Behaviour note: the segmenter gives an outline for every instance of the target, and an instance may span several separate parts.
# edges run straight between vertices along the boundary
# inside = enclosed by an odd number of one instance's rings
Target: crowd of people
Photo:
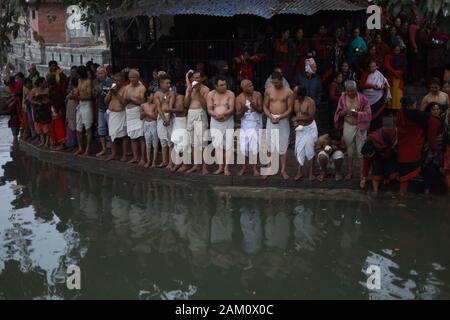
[[[226,132],[240,127],[237,144],[246,161],[236,174],[244,175],[251,164],[254,176],[260,175],[261,143],[278,156],[282,179],[290,179],[286,168],[288,149],[291,144],[298,166],[294,180],[301,180],[306,166],[309,180],[323,181],[332,167],[336,182],[354,177],[355,160],[359,161],[361,189],[365,187],[367,177],[371,175],[373,190],[377,193],[381,182],[388,183],[398,178],[402,195],[407,192],[408,182],[419,175],[423,176],[425,192],[429,193],[433,183],[442,177],[450,184],[449,105],[450,86],[443,61],[449,37],[434,26],[428,30],[417,17],[411,24],[403,23],[398,17],[385,33],[353,30],[352,38],[344,43],[341,29],[336,30],[335,38],[328,37],[326,27],[322,25],[312,41],[303,40],[303,29],[297,29],[294,40],[290,36],[290,30],[285,30],[273,46],[277,56],[273,71],[265,82],[264,92],[258,92],[253,85],[254,65],[262,58],[247,50],[233,60],[239,73],[234,77],[227,73],[228,65],[225,61],[215,76],[207,77],[200,63],[195,70],[183,71],[184,79],[174,78],[170,70],[155,71],[150,82],[141,79],[139,70],[127,68],[115,73],[109,68],[91,63],[72,67],[67,77],[53,60],[49,64],[49,71],[44,79],[32,65],[26,78],[21,72],[6,80],[11,96],[8,101],[11,127],[15,137],[33,141],[38,147],[72,151],[78,155],[91,155],[94,141],[98,140],[100,151],[95,155],[108,161],[117,159],[146,167],[166,168],[172,172],[191,173],[198,171],[205,175],[209,173],[209,164],[195,162],[194,155],[203,153],[211,139],[218,168],[213,174],[231,175],[232,171],[224,151],[234,150],[235,136]],[[404,82],[428,81],[429,93],[418,102],[403,94]],[[320,134],[316,122],[318,108],[327,108],[331,125]],[[382,120],[387,111],[394,116],[394,126],[387,127]],[[274,131],[278,136],[275,147],[271,146]],[[267,172],[261,176],[266,179],[272,174]],[[209,128],[212,136],[204,136]]]

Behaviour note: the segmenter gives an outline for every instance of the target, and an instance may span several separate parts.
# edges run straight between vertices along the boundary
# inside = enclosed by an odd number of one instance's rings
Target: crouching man
[[[333,129],[328,133],[320,136],[316,143],[316,148],[317,160],[319,164],[320,169],[320,173],[316,180],[322,182],[325,178],[327,169],[330,167],[335,169],[335,180],[340,181],[343,179],[342,170],[346,147],[345,143],[342,138],[342,134],[340,130],[336,129]]]

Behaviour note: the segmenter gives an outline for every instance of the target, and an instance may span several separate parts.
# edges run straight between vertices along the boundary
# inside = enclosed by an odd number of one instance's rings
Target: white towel
[[[212,144],[214,148],[219,149],[217,148],[222,148],[226,150],[230,150],[233,146],[234,128],[234,120],[232,115],[227,120],[222,122],[218,121],[211,117],[210,127],[210,131],[212,140]]]
[[[275,139],[275,130],[278,130],[278,135],[279,141],[274,141],[275,145],[272,150],[277,150],[280,155],[286,154],[289,142],[290,128],[289,122],[288,118],[283,118],[277,124],[273,124],[268,118],[266,126],[267,143],[268,151],[270,152],[272,148],[272,135]]]
[[[113,141],[117,138],[121,138],[127,136],[126,119],[126,112],[124,111],[117,112],[108,110],[107,112],[108,116],[108,124],[109,136],[111,137],[111,141]]]
[[[144,125],[143,120],[140,119],[141,111],[141,107],[139,106],[135,106],[131,108],[126,108],[126,119],[127,133],[131,140],[132,139],[136,139],[143,136],[144,134]]]
[[[173,123],[173,125],[171,135],[171,140],[174,145],[175,151],[179,153],[185,151],[185,149],[189,147],[190,143],[190,140],[189,135],[186,129],[187,125],[187,117],[175,117]]]
[[[311,160],[315,155],[315,144],[317,140],[318,136],[318,132],[317,127],[314,120],[312,123],[306,126],[303,126],[303,129],[296,131],[295,151],[298,162],[303,166],[306,160]]]
[[[259,131],[262,127],[262,117],[261,113],[255,112],[246,112],[241,120],[240,139],[240,147],[243,154],[247,156],[251,153],[254,155],[258,154],[259,142]]]

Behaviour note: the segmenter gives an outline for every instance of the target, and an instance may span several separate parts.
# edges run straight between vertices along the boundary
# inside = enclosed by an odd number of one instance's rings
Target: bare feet
[[[150,166],[150,162],[146,162],[144,165],[145,168],[148,168]]]
[[[58,145],[55,149],[56,151],[60,151],[64,149],[64,146],[62,145]]]
[[[185,164],[184,164],[179,168],[178,172],[183,173],[187,171],[188,170],[188,166]]]
[[[96,154],[96,157],[100,157],[106,154],[106,150],[102,150]]]
[[[160,168],[167,167],[168,163],[163,162],[161,163],[156,167]]]
[[[151,168],[156,168],[156,164],[154,161],[151,166]]]
[[[363,178],[360,182],[360,187],[361,189],[365,189],[366,184],[366,180],[364,179]]]
[[[192,173],[197,171],[201,168],[197,165],[193,165],[195,166],[191,167],[191,169],[187,170],[186,173]]]
[[[204,176],[209,174],[209,172],[207,168],[205,167],[203,167],[202,170],[202,175],[204,175]]]
[[[77,151],[76,150],[74,154],[76,155],[79,155],[83,153],[83,150],[80,148],[78,148]]]
[[[213,175],[218,175],[224,172],[223,168],[221,168],[217,169],[217,170],[213,172]]]
[[[127,157],[125,154],[120,160],[120,162],[126,162],[127,161]]]
[[[227,167],[224,171],[224,175],[227,176],[231,176],[231,172]]]
[[[284,180],[288,180],[290,178],[288,174],[284,171],[281,171],[281,175]]]
[[[170,169],[171,172],[176,172],[178,170],[179,166],[175,165],[172,165],[172,167]]]
[[[296,173],[298,174],[294,177],[295,182],[296,181],[300,180],[303,176],[301,172],[300,173]]]
[[[145,161],[144,159],[141,159],[138,164],[138,166],[144,166],[146,162]]]
[[[269,177],[269,175],[262,175],[261,178],[263,180],[267,180]]]
[[[115,160],[115,158],[116,156],[111,154],[111,155],[106,158],[105,161],[108,161]]]
[[[253,171],[253,176],[256,177],[260,176],[260,173],[257,168],[254,168]]]
[[[317,179],[319,182],[323,182],[325,177],[325,174],[324,173],[320,173],[317,177]],[[309,180],[311,181],[315,180],[315,177],[312,175]],[[312,180],[311,178],[312,176]]]
[[[83,155],[84,156],[89,156],[90,154],[89,148],[88,150],[87,148]]]
[[[246,172],[246,167],[242,167],[242,169],[238,172],[238,176],[241,176],[245,174]]]
[[[137,163],[138,161],[138,159],[133,158],[126,163],[130,164]]]
[[[341,174],[337,174],[337,172],[335,176],[335,181],[338,182],[343,180],[343,176]]]

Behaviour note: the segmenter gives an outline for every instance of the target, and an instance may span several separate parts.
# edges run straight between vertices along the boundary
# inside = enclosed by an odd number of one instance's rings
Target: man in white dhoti
[[[92,138],[93,111],[92,98],[92,83],[88,75],[87,68],[84,66],[79,66],[77,70],[79,75],[78,96],[79,104],[76,109],[76,127],[78,144],[78,148],[75,152],[76,155],[83,153],[83,128],[85,129],[87,138],[87,143],[84,155],[89,155],[91,146]]]
[[[208,114],[211,116],[210,129],[212,140],[212,144],[215,149],[216,154],[215,156],[219,167],[213,174],[217,175],[222,173],[226,176],[230,176],[231,174],[226,154],[228,152],[233,152],[234,124],[234,120],[233,116],[235,107],[235,94],[227,89],[226,79],[218,75],[215,79],[215,90],[208,93],[207,102]],[[222,152],[224,161],[218,160]]]
[[[146,154],[144,134],[144,124],[141,118],[141,106],[145,101],[145,86],[140,81],[140,75],[138,71],[134,69],[131,69],[128,75],[130,81],[125,90],[125,99],[127,103],[126,107],[127,125],[127,132],[128,136],[131,140],[131,144],[133,157],[128,163],[137,163],[141,166],[145,166],[145,160]]]
[[[175,100],[175,93],[171,89],[171,81],[169,75],[163,75],[159,78],[160,84],[160,90],[155,95],[155,101],[158,111],[157,128],[157,132],[162,148],[162,162],[157,166],[160,168],[165,167],[169,170],[172,170],[173,164],[170,156],[173,145],[171,140],[171,136],[173,123],[173,108]]]
[[[262,129],[262,96],[260,92],[255,91],[252,82],[246,79],[241,81],[241,87],[243,91],[236,99],[236,114],[241,117],[240,140],[240,150],[245,156],[245,161],[238,175],[242,175],[245,174],[247,167],[247,163],[253,162],[253,176],[259,176],[259,172],[257,168],[257,163],[259,147],[259,139],[260,129]],[[249,161],[250,154],[253,158]]]
[[[144,122],[144,135],[146,146],[146,155],[147,161],[144,167],[149,167],[151,163],[151,167],[156,167],[156,163],[158,151],[158,146],[159,140],[157,134],[157,108],[154,102],[154,94],[153,89],[149,88],[146,92],[146,103],[142,104],[142,109],[141,118]],[[153,152],[153,158],[152,155],[152,150]]]
[[[206,111],[207,107],[206,98],[209,92],[209,88],[203,84],[204,75],[202,71],[198,71],[186,74],[186,85],[185,104],[188,108],[187,123],[187,130],[191,139],[193,167],[186,172],[191,173],[200,170],[200,164],[202,161],[202,153],[203,149],[206,145],[207,141],[206,135],[208,127],[208,119]],[[204,175],[208,174],[207,164],[203,161],[202,168],[202,174]]]
[[[287,150],[289,142],[290,127],[289,118],[292,112],[294,103],[294,96],[293,91],[283,85],[283,75],[279,72],[274,72],[272,75],[272,82],[273,86],[269,87],[265,92],[263,109],[267,117],[266,134],[267,147],[269,152],[272,153],[276,150],[278,153],[280,158],[281,170],[280,172],[283,179],[288,180],[289,176],[286,171]],[[272,146],[272,136],[276,138],[276,132],[273,130],[278,130],[278,140],[273,142],[276,144]],[[269,175],[264,175],[262,179],[267,179]],[[272,158],[270,162],[274,162]],[[271,175],[275,174],[273,171]]]
[[[297,173],[294,179],[299,180],[302,176],[302,168],[306,163],[309,167],[309,180],[312,181],[315,179],[313,172],[313,159],[315,155],[315,146],[318,136],[318,132],[315,120],[314,119],[316,108],[314,100],[311,98],[306,96],[306,88],[299,86],[294,89],[295,93],[294,111],[295,115],[292,120],[296,133],[295,148],[295,152],[298,163],[298,168]]]
[[[126,103],[125,98],[125,87],[123,84],[124,78],[122,73],[118,73],[113,76],[114,83],[105,98],[105,102],[108,106],[108,132],[112,142],[112,151],[110,156],[106,159],[107,161],[116,159],[118,140],[122,140],[122,156],[121,161],[124,162],[127,160],[127,156],[129,141],[127,134],[126,121],[126,114],[125,107]]]
[[[183,85],[177,85],[177,89],[175,103],[175,109],[173,109],[174,118],[172,130],[171,135],[171,141],[173,144],[173,149],[177,158],[177,163],[179,163],[178,157],[185,152],[189,152],[190,146],[190,138],[188,133],[186,129],[187,125],[187,109],[185,105],[185,95],[184,97],[185,90]],[[183,162],[183,164],[178,164],[173,166],[171,171],[185,172],[188,168],[187,164]],[[175,162],[173,158],[171,162]],[[172,151],[171,157],[173,153]]]

